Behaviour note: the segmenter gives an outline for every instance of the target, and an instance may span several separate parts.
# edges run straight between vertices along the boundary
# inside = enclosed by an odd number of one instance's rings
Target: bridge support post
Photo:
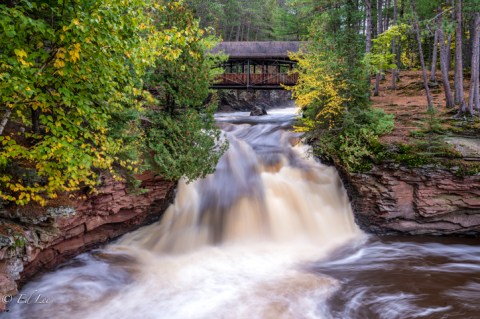
[[[250,86],[250,61],[248,58],[247,63],[247,71],[248,69],[247,74],[247,90]]]

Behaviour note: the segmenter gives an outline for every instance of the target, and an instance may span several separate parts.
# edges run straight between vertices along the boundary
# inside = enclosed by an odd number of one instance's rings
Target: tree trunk
[[[240,40],[238,41],[244,41],[244,38],[243,33],[245,28],[245,24],[242,22],[244,21],[242,21],[240,29],[240,34],[239,38]]]
[[[232,24],[228,38],[228,41],[232,41],[232,40],[234,29],[235,26]]]
[[[417,16],[415,0],[412,0],[411,3],[414,19],[413,23],[417,42],[418,43],[419,55],[422,68],[422,73],[425,91],[426,91],[427,101],[428,107],[427,105],[428,110],[432,110],[433,108],[433,103],[428,84],[428,79],[427,72],[424,59],[422,46],[421,39],[420,30]]]
[[[377,33],[378,35],[382,33],[383,33],[383,13],[382,15],[383,7],[383,0],[378,0],[377,5]],[[374,92],[373,96],[378,96],[379,94],[380,82],[381,78],[381,74],[377,72],[376,77],[376,79]]]
[[[237,27],[236,40],[236,41],[240,41],[240,34],[241,26],[242,22],[240,21]]]
[[[392,71],[392,90],[396,90],[397,75],[398,63],[396,67]],[[394,0],[393,5],[394,9],[393,16],[393,25],[395,26],[397,23],[397,0]],[[392,53],[395,54],[396,52],[396,37],[394,37],[392,43]]]
[[[40,131],[40,126],[39,119],[40,113],[38,109],[35,109],[31,108],[31,113],[32,131],[33,133],[37,133],[37,135]]]
[[[451,50],[452,36],[450,33],[447,38],[446,52],[447,70],[448,71],[452,70],[451,69],[451,63],[452,57]]]
[[[386,15],[384,19],[384,24],[383,29],[384,31],[388,29],[390,21],[389,20],[389,15]],[[391,4],[391,0],[387,0],[385,8],[386,9],[388,10],[389,9]]]
[[[377,5],[377,35],[383,33],[383,12],[383,0],[378,0]]]
[[[372,13],[371,0],[365,0],[366,12],[366,51],[368,54],[371,50],[372,38]]]
[[[365,36],[366,36],[366,19],[367,21],[366,15],[366,11],[367,10],[363,11],[363,6],[362,9],[362,13],[364,13],[365,17],[362,21],[362,35]]]
[[[471,115],[476,111],[480,111],[480,102],[479,83],[480,51],[480,13],[476,12],[474,18],[474,25],[473,32],[470,37],[473,37],[472,49],[471,72],[469,99],[468,111]]]
[[[456,0],[455,9],[455,18],[456,22],[455,33],[455,71],[454,88],[455,92],[454,97],[455,104],[459,105],[459,112],[465,112],[464,93],[463,82],[463,61],[462,48],[463,44],[462,37],[462,0]]]
[[[7,123],[11,115],[11,109],[9,108],[8,107],[4,115],[3,116],[2,121],[0,123],[0,136],[2,135]]]
[[[435,82],[436,82],[436,74],[437,62],[438,42],[438,31],[439,30],[435,29],[434,39],[432,57],[431,72],[430,77],[430,81]]]
[[[378,73],[377,72],[375,80],[374,96],[378,96],[379,94],[380,85],[381,75],[382,74]]]
[[[443,31],[441,27],[441,19],[439,17],[437,27],[440,46],[440,63],[442,79],[446,102],[446,108],[450,108],[454,107],[454,103],[452,95],[449,81],[448,70],[448,51],[449,49],[445,43],[444,35]]]
[[[474,19],[471,19],[469,27],[469,35],[470,33],[469,41],[466,41],[465,45],[465,49],[464,51],[465,55],[464,66],[467,70],[471,68],[472,51],[473,45],[473,36],[470,36],[474,34]]]

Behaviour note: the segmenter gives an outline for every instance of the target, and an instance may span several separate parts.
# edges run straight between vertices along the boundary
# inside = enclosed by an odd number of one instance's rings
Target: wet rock
[[[260,116],[267,115],[267,112],[265,108],[263,107],[256,106],[250,113],[250,116]]]
[[[258,105],[264,105],[266,110],[267,110],[273,107],[281,107],[292,106],[294,103],[291,97],[291,92],[284,90],[258,90],[254,91],[240,90],[224,90],[219,92],[219,106],[218,111],[222,112],[243,111],[251,111]]]

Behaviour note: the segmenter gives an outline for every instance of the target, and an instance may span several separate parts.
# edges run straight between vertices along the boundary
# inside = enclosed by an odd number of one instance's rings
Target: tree
[[[368,104],[368,87],[364,80],[367,75],[361,61],[363,44],[360,36],[354,29],[355,21],[358,17],[353,15],[354,2],[346,0],[339,7],[332,7],[322,13],[318,13],[310,29],[310,41],[306,52],[291,57],[298,61],[297,72],[299,72],[299,79],[297,85],[290,88],[293,97],[297,98],[297,104],[304,109],[304,114],[308,121],[314,121],[318,127],[333,127],[349,107],[360,107]],[[344,23],[343,28],[337,28],[340,23]]]
[[[299,41],[304,39],[308,34],[308,25],[307,20],[303,18],[301,9],[293,5],[289,2],[279,3],[277,0],[277,6],[274,19],[273,34],[273,38],[277,40],[286,41],[292,40]]]
[[[260,0],[249,1],[245,0],[213,0],[209,1],[197,0],[187,0],[188,6],[192,8],[197,17],[200,19],[202,28],[209,27],[214,27],[216,34],[226,41],[245,41],[270,40],[274,38],[273,26],[275,23],[275,16],[279,6],[275,0],[260,1]],[[286,7],[286,3],[283,3],[282,7]]]
[[[215,161],[222,147],[211,146],[218,141],[218,132],[211,124],[211,111],[202,108],[199,79],[204,80],[207,88],[211,73],[205,69],[207,46],[201,39],[201,32],[184,5],[177,1],[142,1],[114,0],[97,1],[81,0],[75,2],[34,0],[28,1],[14,1],[0,5],[0,95],[5,109],[1,120],[2,132],[0,139],[0,197],[3,201],[21,205],[33,201],[43,204],[65,191],[74,191],[84,187],[92,189],[97,185],[98,173],[105,172],[117,177],[133,174],[146,165],[143,161],[156,152],[145,151],[145,144],[153,141],[146,138],[147,131],[141,121],[150,110],[157,108],[159,118],[165,115],[171,105],[161,98],[157,100],[143,88],[146,68],[182,70],[188,66],[191,73],[196,75],[192,89],[182,87],[183,96],[177,96],[176,107],[181,104],[189,120],[194,112],[197,120],[189,131],[193,137],[204,135],[199,147],[208,151],[196,154],[195,164],[175,171],[175,175],[199,176],[210,170],[211,161]],[[174,157],[179,151],[180,146],[167,138],[155,140],[156,145],[169,145],[168,154]],[[167,175],[168,168],[155,167],[155,172]],[[176,121],[186,119],[173,117],[172,131],[179,126]],[[172,89],[162,83],[164,93]],[[185,61],[185,55],[193,55],[192,60]]]
[[[433,46],[432,51],[431,71],[430,76],[430,81],[435,82],[436,82],[436,76],[437,62],[438,42],[438,29],[435,29],[434,34]]]
[[[427,110],[433,110],[433,103],[428,84],[428,78],[425,63],[422,46],[421,37],[420,27],[419,26],[416,5],[416,0],[411,0],[411,4],[413,15],[413,26],[418,46],[418,51],[421,65],[422,69],[422,73],[423,81],[427,99]]]
[[[395,64],[395,66],[392,70],[392,89],[395,90],[396,90],[397,75],[398,66],[399,68],[398,64]],[[397,24],[397,0],[394,0],[393,5],[394,10],[393,19],[393,25],[396,26]],[[396,45],[397,39],[395,36],[392,41],[392,52],[396,57],[396,49],[397,51]]]
[[[159,11],[154,15],[155,27],[159,32],[166,33],[166,40],[159,49],[161,53],[156,57],[155,66],[148,68],[144,86],[155,96],[155,102],[150,104],[145,116],[151,124],[146,128],[146,141],[144,153],[154,155],[146,158],[148,163],[156,172],[160,172],[164,178],[177,179],[183,176],[190,180],[205,176],[214,171],[217,162],[227,145],[220,142],[220,131],[215,125],[213,114],[215,110],[215,105],[210,103],[205,107],[209,92],[209,87],[213,80],[223,71],[218,66],[223,60],[223,56],[215,56],[208,53],[216,44],[216,38],[199,27],[199,23],[181,2],[177,2],[177,10],[167,10]]]
[[[469,98],[468,111],[471,115],[472,113],[480,111],[480,94],[479,83],[480,53],[480,13],[476,12],[474,15],[474,32],[471,36],[473,37],[472,53],[471,72]]]
[[[108,133],[111,114],[130,108],[139,108],[135,98],[142,90],[135,78],[142,75],[144,65],[152,62],[153,54],[148,48],[151,38],[132,36],[141,29],[141,21],[150,21],[145,14],[145,2],[125,8],[123,1],[106,1],[101,4],[86,1],[72,5],[61,1],[48,4],[43,1],[25,1],[18,5],[0,5],[0,38],[2,49],[0,53],[0,71],[2,79],[0,86],[2,101],[13,114],[16,125],[26,128],[25,141],[16,138],[16,132],[9,132],[0,137],[0,168],[3,174],[0,181],[0,195],[4,200],[24,204],[31,200],[45,203],[45,197],[54,198],[59,191],[69,191],[77,189],[82,185],[95,186],[97,169],[111,170],[122,141],[111,139]]]
[[[368,53],[371,51],[372,39],[372,13],[371,0],[365,0],[366,12],[366,53]]]
[[[455,7],[455,71],[455,75],[454,84],[455,90],[454,99],[456,104],[459,105],[459,113],[464,113],[465,111],[464,93],[463,82],[463,56],[462,52],[463,44],[462,38],[463,34],[462,29],[462,0],[456,0]]]
[[[394,39],[398,40],[398,43],[406,40],[406,34],[408,29],[407,25],[403,24],[393,26],[373,40],[373,50],[365,55],[364,62],[370,73],[380,74],[387,69],[394,69],[396,66],[395,62],[396,54],[392,48],[395,43]]]
[[[454,101],[452,95],[451,90],[448,73],[449,69],[449,55],[450,47],[448,43],[449,41],[446,42],[442,26],[443,14],[446,12],[441,12],[439,8],[439,16],[437,26],[438,38],[440,45],[440,64],[442,79],[446,102],[446,106],[451,109],[454,105]]]
[[[383,0],[377,0],[377,6],[378,4],[377,11],[377,35],[379,35],[384,32],[383,31],[383,13],[382,15],[383,9]],[[375,81],[374,96],[378,96],[379,94],[381,75],[382,70],[378,70],[380,71],[376,73]]]

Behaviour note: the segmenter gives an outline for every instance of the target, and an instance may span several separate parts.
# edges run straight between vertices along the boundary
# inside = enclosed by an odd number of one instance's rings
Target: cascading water
[[[161,221],[128,234],[101,250],[79,256],[68,264],[23,288],[25,294],[36,291],[49,298],[50,304],[12,304],[6,318],[165,318],[169,319],[208,318],[441,318],[443,313],[466,313],[480,311],[476,305],[465,308],[460,300],[467,298],[474,300],[480,291],[479,267],[480,249],[468,245],[454,246],[427,243],[383,242],[367,238],[355,224],[347,196],[334,169],[321,164],[307,156],[308,148],[300,144],[298,136],[286,129],[293,116],[293,109],[283,109],[248,124],[252,119],[239,114],[218,116],[218,120],[230,144],[230,148],[220,161],[215,174],[191,183],[180,182],[174,204],[167,210]],[[429,299],[427,295],[411,286],[423,287],[420,281],[430,282],[436,273],[454,273],[465,279],[458,286],[444,285],[438,289],[452,305],[442,303],[440,298]],[[460,265],[449,260],[467,253]],[[413,282],[406,285],[399,272]],[[409,266],[396,266],[401,260]]]

